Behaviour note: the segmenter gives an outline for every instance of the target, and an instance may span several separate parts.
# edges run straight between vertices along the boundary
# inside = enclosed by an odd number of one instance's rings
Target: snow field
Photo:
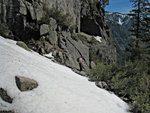
[[[95,86],[95,84],[89,81],[85,78],[75,73],[70,69],[64,66],[57,64],[46,58],[34,52],[29,52],[20,47],[16,45],[16,42],[0,37],[0,87],[1,87],[7,90],[9,95],[14,98],[13,104],[9,104],[5,102],[0,98],[0,110],[13,110],[17,113],[127,113],[128,105],[115,95],[108,92]],[[39,86],[35,89],[25,92],[20,92],[17,87],[15,81],[15,76],[17,75],[27,77],[34,80],[38,82]]]

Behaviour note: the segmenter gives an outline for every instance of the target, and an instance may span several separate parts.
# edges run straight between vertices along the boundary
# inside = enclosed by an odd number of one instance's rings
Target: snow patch
[[[15,41],[10,40],[0,37],[0,87],[4,88],[8,93],[14,100],[12,104],[5,103],[1,98],[0,101],[0,110],[13,110],[17,113],[127,113],[128,105],[119,98],[113,94],[111,94],[105,90],[97,88],[94,83],[89,81],[85,78],[75,73],[70,69],[64,66],[57,64],[46,58],[32,51],[32,52],[27,51],[17,46]],[[38,82],[39,86],[33,90],[25,92],[20,92],[17,87],[15,81],[15,76],[18,75],[26,77],[33,79]]]
[[[48,54],[44,54],[43,56],[48,57],[46,58],[53,59],[54,58],[52,54],[52,52]]]
[[[122,23],[120,18],[119,17],[118,24],[122,25],[123,23],[123,21]]]
[[[102,42],[102,38],[103,37],[98,36],[94,37],[97,41]]]

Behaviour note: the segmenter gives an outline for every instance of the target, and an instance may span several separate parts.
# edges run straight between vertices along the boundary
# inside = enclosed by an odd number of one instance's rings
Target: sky
[[[106,7],[105,11],[106,9],[106,11],[115,12],[125,13],[129,13],[130,10],[131,12],[132,7],[131,2],[128,0],[109,0],[110,5]]]

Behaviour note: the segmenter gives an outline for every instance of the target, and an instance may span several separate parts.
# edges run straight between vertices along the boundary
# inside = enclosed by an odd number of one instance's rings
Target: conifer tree
[[[100,1],[101,4],[104,9],[106,5],[109,5],[109,0],[97,0]]]
[[[133,27],[131,31],[133,36],[135,36],[132,46],[130,49],[130,50],[132,54],[131,58],[132,60],[144,58],[147,56],[149,56],[149,52],[147,50],[149,49],[149,45],[148,42],[150,42],[150,7],[149,0],[129,0],[131,1],[133,6],[133,10],[132,10],[130,15],[134,16],[133,17],[134,23],[133,22]]]

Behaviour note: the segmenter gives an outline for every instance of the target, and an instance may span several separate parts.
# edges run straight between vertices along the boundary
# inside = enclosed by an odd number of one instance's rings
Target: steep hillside
[[[5,96],[4,98],[0,98],[0,112],[7,110],[13,111],[12,113],[127,113],[128,105],[120,99],[113,94],[111,94],[108,92],[95,86],[94,83],[90,83],[87,79],[75,73],[70,69],[64,66],[57,64],[46,58],[32,51],[27,51],[17,46],[15,41],[10,40],[0,37],[0,64],[3,66],[0,66],[0,87],[6,90],[8,95],[12,98],[12,103],[9,103],[3,100],[7,95],[3,95],[0,89],[0,96]],[[20,76],[29,78],[34,80],[38,82],[38,87],[32,90],[28,91],[21,92],[17,87],[15,79],[15,76]],[[5,111],[5,113],[10,113],[10,112]]]
[[[0,0],[0,8],[2,12],[0,12],[0,23],[3,24],[3,28],[9,28],[10,32],[3,32],[2,34],[9,38],[16,40],[20,40],[24,42],[33,50],[41,54],[52,52],[58,62],[72,68],[79,69],[79,66],[77,60],[79,57],[83,57],[87,69],[91,66],[91,62],[93,62],[91,57],[93,55],[98,56],[102,60],[108,63],[116,63],[116,49],[111,40],[110,31],[105,22],[105,16],[104,18],[105,13],[103,8],[101,8],[101,4],[95,0],[37,0]],[[103,38],[101,43],[95,40],[96,35]],[[85,36],[90,35],[90,40]],[[82,36],[83,33],[87,35]],[[92,55],[90,53],[92,50]]]
[[[118,57],[118,63],[121,63],[122,64],[124,60],[128,55],[128,52],[127,54],[126,49],[130,43],[132,38],[130,35],[129,29],[130,31],[132,28],[132,17],[125,14],[117,13],[106,13],[106,21],[107,25],[111,28],[114,41],[117,49]]]

